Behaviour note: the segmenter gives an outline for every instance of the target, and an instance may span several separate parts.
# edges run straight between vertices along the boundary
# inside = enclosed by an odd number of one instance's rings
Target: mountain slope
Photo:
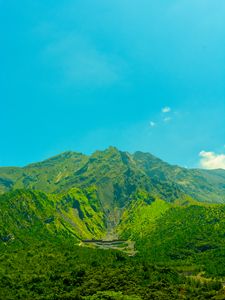
[[[131,239],[136,241],[136,245],[141,255],[152,262],[164,263],[165,264],[183,266],[187,265],[198,270],[204,271],[210,276],[220,276],[225,277],[225,271],[224,267],[225,263],[225,205],[217,204],[207,204],[197,202],[188,197],[178,200],[174,203],[167,203],[159,199],[153,199],[151,203],[146,203],[142,196],[135,200],[137,201],[132,201],[122,215],[120,223],[117,228],[120,237],[124,239]]]
[[[12,242],[21,242],[26,244],[35,240],[43,241],[47,239],[73,238],[75,242],[84,238],[102,237],[105,233],[105,219],[104,215],[101,211],[99,202],[96,193],[96,189],[93,187],[82,191],[77,188],[73,189],[66,193],[58,195],[51,195],[36,191],[22,190],[16,190],[0,196],[0,241],[4,244]]]
[[[182,168],[178,166],[174,166],[170,165],[155,157],[148,153],[137,152],[134,154],[134,158],[138,166],[152,179],[154,186],[158,186],[164,190],[166,184],[170,186],[172,190],[176,190],[181,191],[185,194],[190,196],[195,199],[199,201],[208,202],[212,202],[225,203],[225,170],[213,170],[191,169]],[[165,196],[162,198],[166,198],[166,194]]]
[[[98,196],[105,211],[124,207],[132,194],[136,192],[139,188],[157,195],[169,202],[171,202],[187,194],[198,201],[225,203],[225,170],[216,170],[210,171],[194,169],[187,169],[176,166],[172,166],[164,162],[148,153],[137,152],[132,155],[126,152],[120,151],[113,147],[111,147],[104,151],[97,151],[90,156],[83,155],[79,153],[71,152],[67,152],[54,157],[40,163],[32,164],[22,168],[0,168],[0,194],[13,189],[29,189],[41,190],[48,193],[59,193],[67,191],[74,187],[84,188],[94,185],[97,187]]]
[[[73,152],[66,152],[46,160],[42,162],[31,164],[27,166],[22,168],[4,167],[0,168],[0,192],[5,192],[10,190],[11,188],[16,189],[32,189],[41,190],[49,193],[62,190],[61,185],[64,179],[71,176],[75,172],[81,168],[89,158],[79,153]]]

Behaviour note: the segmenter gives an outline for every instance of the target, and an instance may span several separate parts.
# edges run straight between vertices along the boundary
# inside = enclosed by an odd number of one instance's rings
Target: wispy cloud
[[[156,125],[157,124],[153,121],[149,121],[151,122],[149,124],[151,128],[155,127]]]
[[[167,106],[166,106],[161,109],[161,113],[157,113],[159,114],[155,116],[156,120],[156,121],[151,120],[149,123],[149,126],[152,128],[156,127],[158,124],[160,128],[160,124],[161,125],[171,122],[173,120],[173,116],[177,113],[172,111],[171,107]]]
[[[60,76],[60,80],[64,80],[65,83],[69,85],[84,85],[101,87],[102,86],[107,86],[123,80],[122,75],[122,70],[124,66],[124,63],[121,58],[109,53],[105,53],[99,50],[97,46],[87,37],[72,32],[66,34],[60,33],[54,37],[54,39],[44,48],[43,56],[48,65],[55,69],[57,74]]]
[[[162,113],[167,113],[171,112],[171,108],[168,106],[162,108]]]
[[[199,154],[200,158],[200,167],[204,168],[205,169],[225,169],[225,154],[217,154],[214,152],[201,151]]]
[[[167,123],[171,121],[173,119],[170,117],[166,117],[162,120],[166,123]]]

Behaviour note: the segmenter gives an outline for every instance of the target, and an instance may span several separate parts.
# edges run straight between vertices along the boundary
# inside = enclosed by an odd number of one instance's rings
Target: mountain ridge
[[[22,188],[37,189],[52,193],[57,193],[68,190],[75,186],[82,188],[82,187],[94,184],[102,185],[104,182],[115,186],[117,183],[119,176],[127,188],[131,177],[134,182],[130,183],[131,190],[136,188],[137,184],[143,188],[159,194],[168,201],[172,201],[183,193],[189,195],[199,201],[218,202],[225,202],[225,171],[220,169],[216,170],[188,169],[180,167],[176,165],[171,165],[156,157],[149,153],[137,151],[133,154],[127,152],[121,151],[114,147],[110,147],[103,151],[96,151],[91,155],[87,155],[77,152],[68,151],[55,156],[40,162],[30,164],[24,167],[0,167],[0,193],[4,193],[12,189]],[[167,196],[165,190],[169,191]],[[127,190],[126,197],[129,193]]]

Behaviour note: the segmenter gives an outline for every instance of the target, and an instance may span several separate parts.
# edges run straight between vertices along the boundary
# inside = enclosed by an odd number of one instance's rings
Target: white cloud
[[[216,154],[215,152],[211,152],[201,151],[199,154],[200,158],[201,156],[200,163],[200,167],[204,168],[205,169],[225,169],[225,154]]]
[[[171,117],[167,117],[162,120],[166,123],[167,123],[171,121],[173,119]]]
[[[162,113],[167,113],[171,112],[171,108],[167,106],[162,108]]]
[[[157,124],[153,121],[150,121],[150,127],[155,127],[156,125]]]

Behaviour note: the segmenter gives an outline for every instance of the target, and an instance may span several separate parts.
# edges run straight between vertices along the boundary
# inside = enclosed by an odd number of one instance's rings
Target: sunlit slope
[[[4,192],[10,190],[11,188],[15,189],[19,189],[23,188],[41,190],[49,193],[62,190],[62,183],[65,178],[72,176],[72,174],[81,168],[85,164],[88,159],[86,156],[79,153],[73,152],[66,152],[46,160],[42,162],[38,163],[31,164],[22,168],[4,167],[0,169],[0,191]]]
[[[208,274],[225,276],[225,271],[224,267],[225,263],[225,205],[217,204],[205,204],[197,202],[188,197],[179,200],[172,204],[168,203],[159,199],[154,199],[151,203],[147,203],[143,197],[139,197],[138,199],[134,200],[124,212],[117,230],[121,238],[135,240],[137,248],[140,254],[144,256],[147,260],[168,264],[174,264],[199,266],[199,268],[205,270]]]
[[[5,243],[15,242],[28,243],[34,240],[38,240],[42,241],[46,239],[61,238],[73,238],[78,241],[80,239],[87,238],[100,237],[105,234],[105,219],[100,207],[96,193],[96,189],[93,187],[82,191],[76,188],[66,193],[58,195],[51,195],[36,191],[21,190],[17,190],[5,194],[0,197],[0,233],[1,245]]]

